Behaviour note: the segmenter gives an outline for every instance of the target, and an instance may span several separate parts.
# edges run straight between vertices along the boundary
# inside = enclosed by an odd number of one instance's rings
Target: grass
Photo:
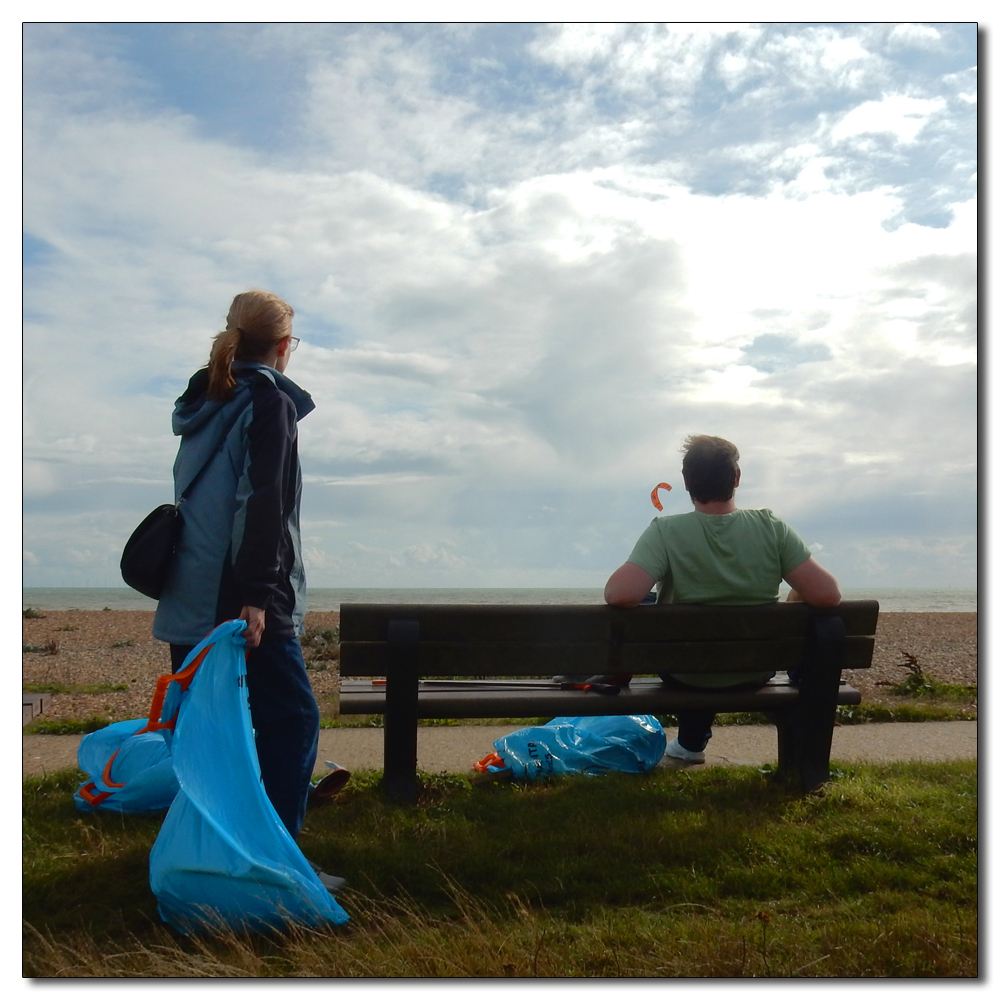
[[[241,977],[975,977],[977,973],[977,770],[974,761],[942,764],[842,765],[822,795],[798,796],[750,767],[567,779],[538,785],[471,785],[466,778],[423,775],[423,796],[417,808],[394,808],[380,800],[377,772],[359,773],[332,803],[310,811],[300,842],[305,854],[352,884],[341,899],[351,923],[328,931],[185,939],[160,922],[148,883],[148,854],[161,818],[76,814],[70,798],[80,774],[72,770],[24,782],[24,974],[30,976]]]
[[[22,733],[27,734],[54,735],[80,735],[98,731],[111,724],[111,719],[101,716],[95,716],[82,719],[51,719],[37,718],[23,726]]]
[[[57,693],[80,694],[116,692],[129,690],[129,686],[124,684],[104,685],[78,684],[47,683],[45,684],[22,684],[22,691],[30,693]]]
[[[947,702],[915,703],[911,702],[895,703],[872,702],[856,706],[839,706],[836,720],[845,725],[878,722],[977,721],[976,705],[957,705]],[[102,716],[83,719],[35,720],[24,727],[23,733],[83,734],[95,731],[109,724],[110,720]],[[550,717],[498,718],[422,720],[420,726],[509,725],[514,729],[548,723]],[[382,728],[383,715],[342,715],[337,718],[326,716],[321,719],[321,729],[352,728]],[[716,718],[714,726],[771,724],[762,713],[720,713]],[[45,685],[23,685],[25,692],[56,692],[73,686]],[[676,717],[669,715],[656,716],[664,727],[676,726]],[[121,689],[93,686],[93,693]],[[78,686],[81,694],[86,686]]]
[[[837,722],[845,726],[871,722],[977,721],[977,703],[957,703],[952,697],[939,698],[874,701],[855,706],[839,706],[837,710]],[[497,725],[510,725],[517,728],[545,724],[552,717],[506,718],[420,720],[420,726]],[[342,715],[337,718],[325,717],[321,720],[321,727],[326,729],[345,728],[380,728],[384,724],[382,715]],[[773,725],[764,713],[752,712],[718,713],[714,726],[747,725]],[[676,717],[669,714],[655,716],[665,728],[677,727]]]

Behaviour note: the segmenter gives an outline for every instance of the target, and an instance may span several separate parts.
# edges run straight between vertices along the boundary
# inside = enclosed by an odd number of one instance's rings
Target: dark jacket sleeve
[[[237,595],[242,604],[266,609],[277,592],[281,573],[282,556],[289,543],[287,536],[287,495],[292,472],[296,426],[296,416],[293,403],[285,394],[270,386],[260,386],[254,393],[251,418],[247,431],[248,476],[250,491],[243,509],[243,531],[233,557],[233,578]]]

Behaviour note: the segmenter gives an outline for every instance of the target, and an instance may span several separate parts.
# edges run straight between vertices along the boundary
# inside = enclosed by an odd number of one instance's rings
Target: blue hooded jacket
[[[179,547],[155,614],[153,636],[174,645],[198,644],[217,624],[238,617],[244,605],[265,608],[265,638],[289,638],[302,634],[305,608],[305,579],[301,556],[299,521],[301,475],[297,451],[297,422],[314,408],[311,396],[282,374],[260,363],[236,361],[231,368],[238,385],[228,401],[208,399],[208,370],[198,370],[175,405],[172,431],[182,439],[174,467],[175,503],[198,476],[190,495],[181,504],[182,527]]]

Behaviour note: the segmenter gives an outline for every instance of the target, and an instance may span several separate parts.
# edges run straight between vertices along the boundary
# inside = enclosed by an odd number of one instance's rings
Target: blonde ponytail
[[[236,295],[232,303],[227,318],[227,328],[215,336],[208,365],[209,377],[208,398],[221,400],[229,399],[236,384],[230,369],[234,360],[256,361],[267,357],[274,345],[290,335],[292,318],[294,314],[293,308],[273,293],[260,290],[253,290]]]
[[[209,377],[208,398],[218,400],[225,400],[229,398],[236,383],[230,370],[240,342],[240,332],[235,329],[228,329],[217,334],[213,341],[208,367]]]

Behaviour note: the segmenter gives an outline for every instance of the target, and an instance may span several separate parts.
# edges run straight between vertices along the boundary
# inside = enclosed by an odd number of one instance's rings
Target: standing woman
[[[153,636],[170,644],[173,671],[177,671],[190,650],[221,622],[239,618],[246,620],[248,695],[264,789],[291,836],[296,839],[302,825],[317,751],[319,711],[306,671],[298,638],[303,632],[305,581],[300,552],[299,521],[301,477],[297,451],[297,422],[315,407],[311,397],[283,374],[298,340],[291,336],[292,307],[270,292],[253,290],[235,296],[224,331],[215,336],[208,365],[194,374],[173,413],[173,432],[182,439],[174,467],[175,503],[198,476],[182,506],[183,526],[179,550],[156,611]]]

